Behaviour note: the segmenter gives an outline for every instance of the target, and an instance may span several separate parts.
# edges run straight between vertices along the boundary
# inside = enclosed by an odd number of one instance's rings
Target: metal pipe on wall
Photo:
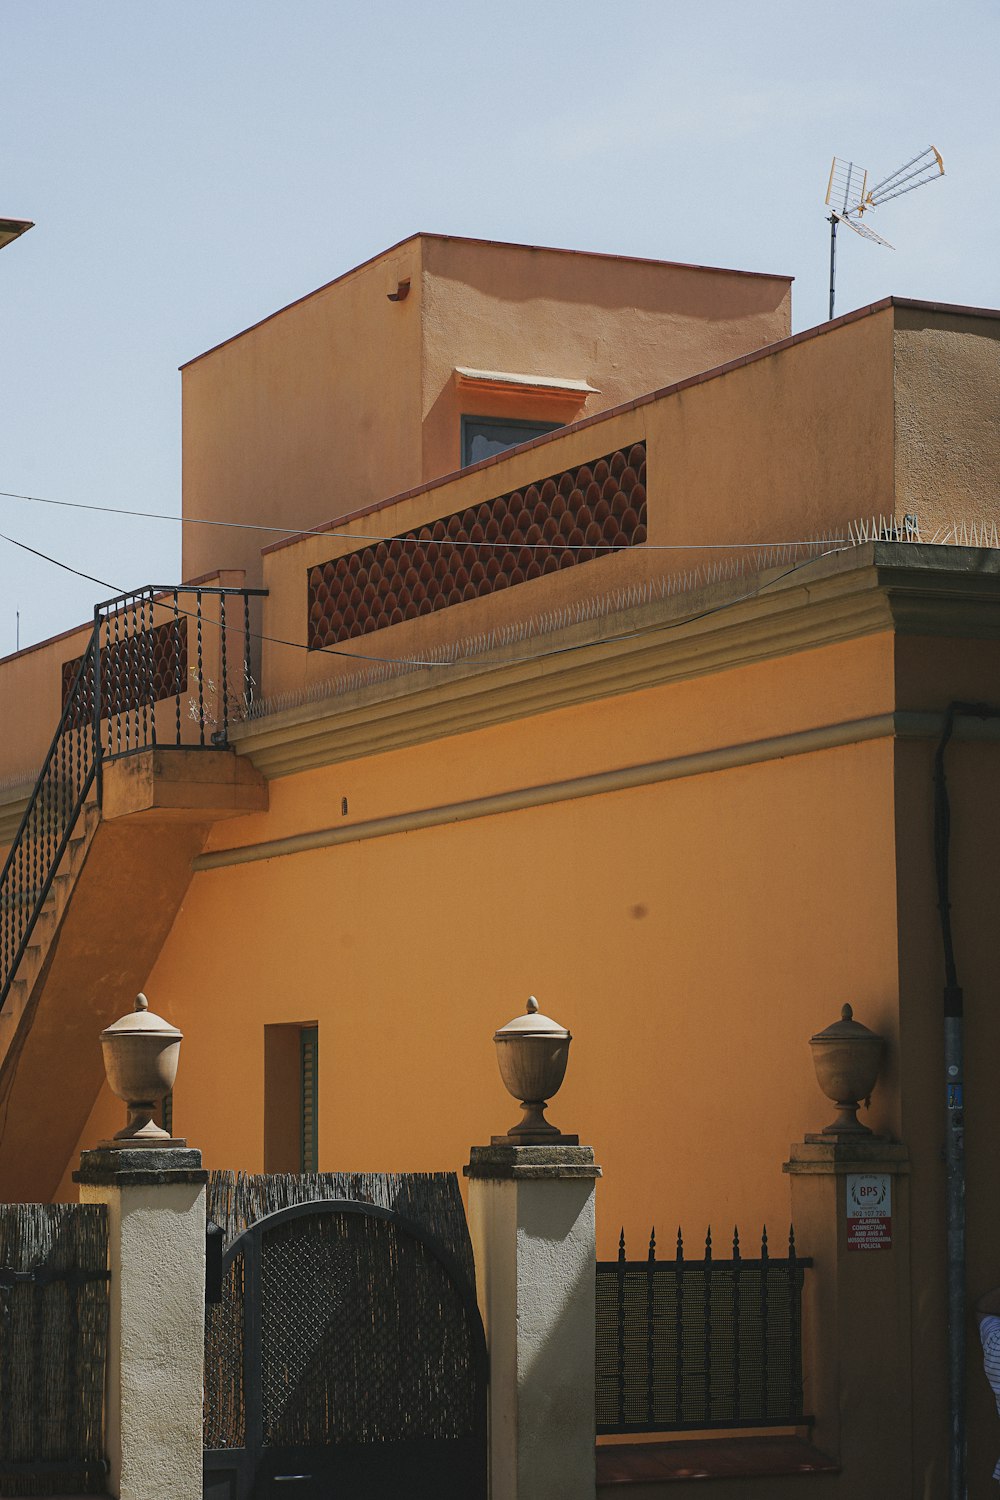
[[[953,733],[956,714],[984,719],[1000,717],[1000,709],[981,703],[953,702],[949,704],[934,759],[934,837],[935,867],[945,975],[943,998],[943,1051],[946,1110],[945,1150],[946,1188],[949,1409],[949,1500],[966,1500],[966,1254],[964,1102],[964,994],[958,982],[951,921],[950,880],[950,806],[945,767],[945,753]]]

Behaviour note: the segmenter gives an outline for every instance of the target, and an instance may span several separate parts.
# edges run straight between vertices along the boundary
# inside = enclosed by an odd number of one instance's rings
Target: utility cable
[[[426,660],[415,657],[375,656],[341,647],[312,647],[303,642],[291,641],[251,629],[250,636],[259,641],[308,652],[313,655],[326,654],[374,664],[398,665],[410,668],[443,668],[454,667],[474,659],[470,654],[457,655],[450,660]],[[803,559],[745,593],[660,627],[672,629],[692,623],[757,597],[765,590],[814,562],[846,549],[833,545],[822,553]],[[649,630],[634,630],[589,641],[574,643],[507,659],[510,664],[525,664],[555,656],[637,638]],[[122,590],[116,585],[95,577],[1,532],[0,538],[67,572],[123,594]],[[196,612],[178,607],[176,612],[188,618],[197,618]],[[203,620],[203,624],[217,625],[221,622]],[[179,592],[185,592],[184,586],[179,586]]]
[[[437,666],[448,665],[452,663],[415,661],[411,658],[373,657],[346,649],[329,647],[311,648],[304,643],[287,641],[250,630],[250,634],[253,638],[271,643],[366,661],[405,665]],[[5,534],[0,532],[0,539],[84,580],[97,583],[121,596],[128,593],[119,585],[94,576]],[[197,612],[178,606],[177,613],[187,618],[197,619]],[[203,625],[211,625],[220,623],[202,619]],[[179,586],[179,592],[185,592],[183,586]],[[194,589],[187,592],[198,592]]]
[[[82,571],[23,542],[0,532],[0,539],[35,556],[52,565],[88,581],[96,583],[103,587],[121,592],[117,585]]]
[[[167,521],[184,525],[199,525],[276,534],[290,538],[319,536],[368,544],[398,542],[402,545],[467,547],[500,549],[507,548],[553,551],[592,551],[607,544],[580,543],[571,545],[563,541],[513,542],[508,539],[473,541],[448,537],[436,539],[415,536],[377,535],[349,532],[327,525],[317,528],[290,528],[271,524],[229,521],[98,505],[91,503],[70,501],[0,490],[0,497],[115,516]],[[790,547],[806,548],[833,543],[854,545],[850,537],[826,537],[810,540],[692,543],[642,543],[644,551],[694,552],[726,550],[763,550]],[[627,550],[608,545],[609,552]]]

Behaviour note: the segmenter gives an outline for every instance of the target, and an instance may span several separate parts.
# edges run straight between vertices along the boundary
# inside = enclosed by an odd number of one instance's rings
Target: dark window
[[[563,424],[462,416],[462,467],[472,464],[536,437],[555,430]]]
[[[316,1172],[318,1167],[318,1026],[314,1024],[279,1023],[264,1026],[264,1166],[266,1172]]]

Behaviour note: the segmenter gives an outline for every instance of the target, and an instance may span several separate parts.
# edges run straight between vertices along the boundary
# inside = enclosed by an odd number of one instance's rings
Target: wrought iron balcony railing
[[[0,1006],[4,1004],[85,805],[101,803],[103,762],[144,748],[167,745],[210,750],[227,747],[230,722],[246,715],[253,698],[251,600],[265,590],[152,586],[116,597],[96,607],[90,638],[83,654],[63,667],[63,712],[0,876]]]

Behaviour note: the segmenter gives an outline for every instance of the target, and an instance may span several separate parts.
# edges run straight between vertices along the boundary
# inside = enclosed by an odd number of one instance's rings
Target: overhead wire
[[[88,581],[96,583],[103,587],[120,591],[118,586],[81,570],[4,533],[0,533],[0,539],[35,556],[52,565]]]
[[[399,665],[412,669],[422,667],[433,668],[454,667],[474,659],[471,654],[459,654],[449,660],[427,660],[416,657],[399,657],[371,655],[339,647],[311,647],[306,643],[289,640],[251,629],[249,635],[259,641],[308,652],[313,655],[328,654],[378,665]],[[756,597],[765,590],[815,561],[846,549],[838,544],[793,564],[772,578],[764,580],[751,590],[675,621],[663,623],[660,628],[674,629],[710,616]],[[638,638],[647,630],[632,630],[587,641],[570,643],[517,657],[507,657],[510,664],[525,664],[555,656]],[[116,591],[120,595],[128,592],[109,582],[94,576],[1,532],[0,539],[78,577]],[[177,612],[187,618],[196,618],[196,612],[177,606]],[[179,591],[190,591],[180,584]]]
[[[250,634],[253,638],[271,643],[327,654],[332,654],[362,661],[381,662],[392,664],[438,666],[451,664],[440,662],[414,662],[413,658],[374,657],[344,648],[323,647],[311,648],[304,643],[287,641],[251,630]],[[0,533],[0,539],[84,580],[97,583],[120,596],[127,595],[130,591],[124,590],[118,585],[92,575],[4,533]],[[197,612],[178,606],[177,613],[187,618],[197,619]],[[191,591],[179,586],[180,592]],[[217,623],[203,620],[203,624]]]
[[[316,528],[293,528],[266,523],[223,520],[100,505],[0,490],[0,497],[115,516],[165,521],[185,525],[197,525],[277,534],[287,538],[320,537],[371,544],[397,542],[405,546],[455,546],[496,549],[516,545],[518,549],[572,551],[593,550],[593,544],[543,541],[511,543],[508,539],[474,541],[464,538],[458,543],[453,537],[437,538],[348,532],[333,525],[326,525]],[[721,550],[749,550],[786,547],[811,547],[818,544],[815,540],[797,539],[782,541],[679,543],[642,543],[645,551],[695,552]],[[822,542],[851,544],[849,537],[824,537]],[[426,529],[432,522],[419,529]]]

